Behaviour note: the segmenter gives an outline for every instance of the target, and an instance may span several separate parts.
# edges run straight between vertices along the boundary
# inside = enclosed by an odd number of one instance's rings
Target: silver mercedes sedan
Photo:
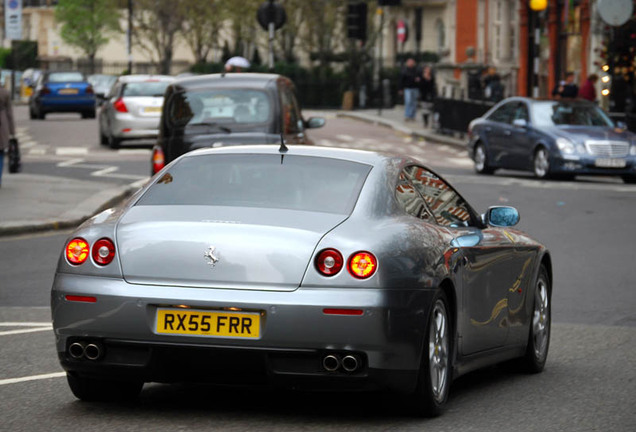
[[[53,323],[58,355],[73,394],[81,400],[106,400],[138,397],[145,382],[198,382],[281,386],[295,389],[326,390],[388,390],[402,393],[414,413],[428,416],[439,415],[447,401],[453,378],[482,366],[514,359],[522,370],[539,373],[545,366],[550,337],[552,277],[551,257],[545,247],[513,228],[520,216],[513,207],[492,207],[480,216],[449,183],[414,159],[353,150],[300,146],[270,145],[203,149],[184,154],[159,172],[147,185],[118,208],[107,210],[84,223],[68,238],[58,264],[51,295]]]

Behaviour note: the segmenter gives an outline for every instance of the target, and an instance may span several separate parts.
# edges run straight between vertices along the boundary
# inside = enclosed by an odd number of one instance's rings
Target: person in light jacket
[[[9,140],[15,136],[15,128],[13,112],[10,92],[3,87],[0,87],[0,188],[2,181],[2,174],[4,162],[4,157],[7,152],[9,147]]]

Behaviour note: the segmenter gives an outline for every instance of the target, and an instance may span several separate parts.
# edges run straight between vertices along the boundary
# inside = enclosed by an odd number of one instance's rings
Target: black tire
[[[536,178],[544,180],[551,178],[551,169],[548,150],[544,147],[540,146],[535,152],[533,159],[533,172]]]
[[[121,144],[121,140],[115,137],[111,134],[108,137],[108,144],[111,149],[119,149]]]
[[[101,145],[108,145],[109,143],[108,138],[103,132],[101,126],[99,128],[99,141]]]
[[[93,119],[96,117],[96,113],[95,110],[91,110],[89,111],[85,111],[81,113],[82,118],[85,119]]]
[[[38,107],[35,111],[36,118],[40,120],[44,120],[46,116],[46,114],[42,109],[41,107]]]
[[[547,358],[549,347],[551,328],[551,283],[547,271],[543,265],[539,268],[539,273],[533,289],[533,311],[530,320],[528,341],[526,351],[524,355],[520,360],[520,364],[522,371],[530,373],[538,373],[543,371]]]
[[[413,413],[419,416],[428,417],[434,417],[440,415],[443,411],[447,402],[452,378],[453,329],[451,311],[447,297],[443,291],[439,290],[433,298],[432,305],[426,324],[421,365],[416,389],[409,402]]]
[[[626,184],[636,184],[636,175],[623,175],[622,178],[623,182]]]
[[[35,113],[31,107],[29,107],[29,116],[31,120],[33,120],[37,119],[37,117]]]
[[[480,174],[491,174],[495,171],[490,165],[488,159],[485,147],[482,143],[477,143],[474,150],[473,155],[473,159],[474,163],[475,171]]]
[[[104,402],[113,401],[122,402],[134,400],[138,397],[143,387],[143,381],[128,381],[106,380],[82,377],[70,372],[67,375],[68,384],[75,397],[84,401],[100,401]]]

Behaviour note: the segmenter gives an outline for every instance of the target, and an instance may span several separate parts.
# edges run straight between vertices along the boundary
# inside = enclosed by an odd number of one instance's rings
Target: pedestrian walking
[[[405,122],[415,121],[419,89],[419,84],[421,80],[417,69],[415,60],[412,57],[406,60],[406,66],[402,72],[399,84],[399,93],[404,96],[405,114],[404,112]]]
[[[485,99],[492,101],[497,102],[504,99],[504,87],[501,81],[501,76],[497,72],[496,67],[489,67],[486,72],[483,78],[483,82],[484,94]]]
[[[566,72],[565,79],[558,84],[552,91],[552,96],[557,99],[562,98],[577,98],[579,88],[574,82],[575,76],[574,72],[569,71]]]
[[[433,110],[433,103],[436,96],[436,86],[434,74],[431,66],[427,65],[423,70],[420,83],[420,97],[422,101],[422,119],[425,127],[429,127],[429,119],[431,118]]]
[[[596,101],[596,90],[595,85],[598,80],[598,76],[595,74],[590,74],[584,84],[583,84],[578,94],[579,97],[593,102]]]
[[[7,153],[9,148],[10,140],[14,139],[15,129],[14,119],[11,101],[11,96],[8,90],[0,86],[0,186],[1,188],[2,174],[4,166],[4,159],[5,153]]]

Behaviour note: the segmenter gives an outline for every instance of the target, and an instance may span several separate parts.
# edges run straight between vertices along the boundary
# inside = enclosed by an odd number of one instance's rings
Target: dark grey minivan
[[[152,174],[156,173],[173,160],[185,153],[198,148],[248,144],[279,144],[282,138],[287,144],[312,144],[304,130],[324,126],[325,120],[319,117],[304,119],[296,98],[294,85],[290,79],[277,74],[243,73],[205,75],[178,79],[166,89],[157,143],[152,152]]]

